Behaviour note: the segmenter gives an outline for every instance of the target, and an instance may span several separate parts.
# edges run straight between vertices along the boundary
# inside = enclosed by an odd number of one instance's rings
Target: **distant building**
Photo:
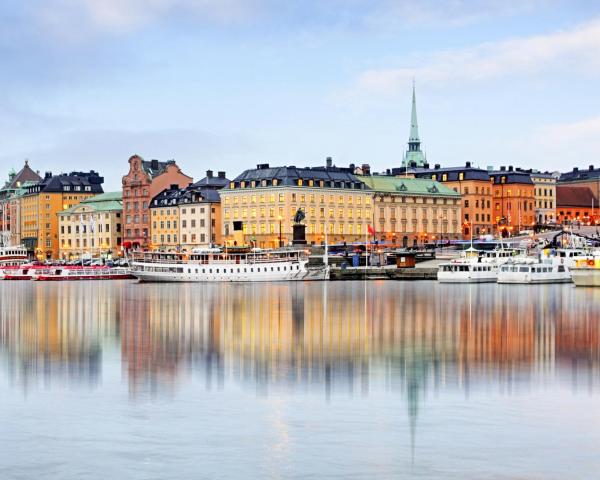
[[[120,255],[121,251],[123,230],[122,225],[122,192],[110,192],[94,196],[84,200],[78,204],[58,213],[59,233],[59,257],[68,260],[78,259],[89,254],[93,257],[114,258]]]
[[[323,243],[327,234],[329,243],[364,241],[368,226],[373,224],[373,214],[372,195],[367,186],[354,175],[354,166],[343,168],[334,166],[329,157],[324,167],[298,167],[292,166],[274,167],[264,164],[245,171],[230,182],[227,187],[220,191],[223,215],[222,226],[223,241],[231,245],[238,241],[234,239],[234,228],[241,225],[243,242],[261,247],[277,247],[281,243],[287,245],[292,241],[294,216],[299,209],[304,210],[307,242],[317,244]]]
[[[516,235],[520,231],[533,228],[535,224],[535,207],[534,184],[529,173],[519,169],[515,169],[511,166],[507,167],[503,166],[499,170],[489,172],[493,193],[493,217],[498,233],[503,236],[509,236]]]
[[[72,172],[68,174],[53,175],[51,172],[47,172],[42,180],[24,186],[25,191],[20,198],[21,241],[39,260],[59,258],[59,242],[58,213],[80,203],[84,199],[103,193],[102,184],[104,179],[93,170],[88,172]]]
[[[152,199],[150,205],[150,211],[151,221],[150,228],[151,242],[149,246],[151,249],[172,250],[176,250],[180,247],[179,224],[179,215],[178,202],[184,191],[175,184],[161,192]]]
[[[598,196],[594,195],[592,189],[587,186],[576,186],[560,184],[556,186],[556,221],[560,224],[569,224],[573,222],[580,222],[584,224],[595,224],[600,221],[600,217],[598,207]]]
[[[460,239],[461,235],[460,213],[461,207],[461,197],[459,193],[436,181],[424,178],[407,178],[376,174],[368,176],[357,176],[368,188],[373,197],[374,213],[374,228],[376,238],[381,241],[405,246],[413,246],[421,243],[434,242],[440,240]]]
[[[432,168],[412,169],[415,178],[428,178],[438,182],[458,193],[462,196],[460,227],[463,238],[469,238],[472,232],[474,236],[490,234],[495,234],[492,201],[492,187],[490,181],[490,176],[487,170],[475,167],[470,162],[466,162],[464,166],[442,168],[438,163]]]
[[[548,172],[531,172],[531,179],[534,184],[535,210],[536,222],[539,225],[546,225],[556,223],[556,176]]]
[[[558,182],[559,185],[568,185],[576,187],[588,187],[596,198],[600,197],[600,168],[595,168],[594,165],[589,165],[588,169],[580,169],[577,167],[573,168],[572,171],[560,174]]]
[[[18,224],[18,218],[19,212],[18,207],[19,203],[14,201],[16,196],[27,182],[37,182],[41,180],[41,177],[29,167],[28,160],[25,160],[23,168],[17,173],[14,169],[9,172],[8,180],[0,190],[0,243],[5,242],[8,244],[20,244],[20,238]]]
[[[128,160],[130,167],[129,172],[122,178],[124,217],[124,233],[123,243],[126,248],[148,248],[150,240],[150,229],[149,206],[150,202],[160,192],[168,188],[172,185],[177,185],[180,189],[192,185],[193,179],[183,173],[174,160],[163,162],[157,160],[145,161],[139,155],[134,155]]]

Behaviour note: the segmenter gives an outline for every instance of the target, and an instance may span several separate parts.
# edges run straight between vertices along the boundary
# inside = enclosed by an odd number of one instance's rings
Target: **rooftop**
[[[588,187],[579,187],[559,184],[556,188],[556,203],[557,207],[579,207],[590,208],[592,204],[598,207],[598,199],[593,195],[592,190]]]
[[[369,176],[357,176],[358,179],[363,182],[372,190],[378,192],[385,192],[409,195],[436,196],[445,196],[460,197],[460,194],[456,192],[452,189],[436,181],[420,178],[407,178],[383,175],[373,175]]]

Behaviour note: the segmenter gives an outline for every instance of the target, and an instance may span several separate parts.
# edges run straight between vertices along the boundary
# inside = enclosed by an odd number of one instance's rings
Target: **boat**
[[[33,280],[40,281],[71,281],[94,280],[116,280],[131,279],[135,278],[131,273],[130,269],[119,267],[97,266],[52,266],[37,269],[32,277]]]
[[[130,260],[133,275],[142,282],[261,282],[284,281],[329,280],[329,264],[309,266],[309,252],[297,249],[269,250],[235,250],[223,251],[218,248],[187,253],[173,252],[142,252]]]
[[[522,258],[526,262],[525,250],[515,249],[497,249],[489,251],[482,251],[471,247],[461,252],[461,258],[439,264],[437,278],[440,283],[489,283],[497,281],[498,270],[499,266],[516,258]]]
[[[575,266],[570,269],[573,283],[579,287],[600,287],[600,251],[594,253],[587,258],[578,259]]]
[[[571,283],[571,272],[565,265],[551,259],[546,259],[539,262],[533,263],[516,262],[506,263],[500,266],[498,273],[497,280],[498,284],[531,284],[554,283]]]
[[[5,280],[30,280],[34,278],[37,274],[38,270],[47,268],[45,265],[39,265],[25,264],[18,266],[9,266],[3,267],[0,271],[0,279]]]
[[[15,269],[21,267],[29,262],[26,248],[22,246],[0,246],[0,279],[3,279],[5,275],[4,272],[6,270],[10,272]]]

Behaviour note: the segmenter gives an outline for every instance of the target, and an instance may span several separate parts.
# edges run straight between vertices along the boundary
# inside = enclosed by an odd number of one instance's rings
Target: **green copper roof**
[[[408,149],[405,153],[403,161],[403,166],[409,166],[423,167],[426,162],[425,156],[420,147],[421,142],[419,137],[416,104],[416,100],[415,85],[413,81],[412,104],[411,121],[408,145]]]
[[[85,199],[76,205],[59,213],[60,214],[68,214],[75,213],[83,206],[90,208],[93,212],[106,212],[122,210],[123,207],[122,202],[122,192],[108,192]]]
[[[395,193],[409,195],[438,196],[445,196],[460,197],[460,194],[448,187],[438,182],[429,179],[413,178],[408,178],[378,175],[368,176],[364,176],[356,175],[359,179],[376,192]]]

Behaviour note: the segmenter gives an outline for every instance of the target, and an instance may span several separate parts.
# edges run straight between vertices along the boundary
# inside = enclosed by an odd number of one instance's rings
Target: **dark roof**
[[[530,172],[515,170],[498,170],[496,171],[490,171],[489,174],[490,178],[492,178],[494,184],[533,184]]]
[[[25,182],[31,181],[36,182],[40,181],[41,179],[40,175],[38,174],[29,167],[28,160],[25,160],[24,167],[17,173],[12,178],[7,185],[7,188],[17,188]]]
[[[212,171],[208,169],[206,177],[205,177],[191,185],[196,188],[206,188],[215,190],[219,190],[225,187],[229,184],[230,180],[225,176],[225,171],[220,171],[217,176],[214,176]]]
[[[157,207],[171,206],[175,206],[184,193],[186,189],[174,188],[167,188],[162,191],[151,200],[150,204],[150,208]]]
[[[162,161],[154,160],[147,161],[142,159],[141,165],[143,170],[153,178],[163,173],[169,165],[176,165],[175,160]]]
[[[69,191],[70,192],[77,192],[79,191],[98,194],[103,193],[102,185],[104,178],[98,175],[98,173],[93,170],[89,172],[72,172],[68,174],[64,174],[54,175],[50,172],[46,172],[45,177],[38,182],[25,187],[28,193],[53,193]]]
[[[598,199],[593,195],[592,190],[588,187],[580,187],[564,185],[557,185],[556,190],[556,203],[557,207],[590,207],[593,205],[598,206]]]
[[[342,168],[333,166],[319,167],[297,167],[293,166],[271,167],[268,164],[260,165],[255,169],[250,169],[245,171],[232,181],[239,187],[239,183],[243,181],[247,182],[256,181],[257,183],[256,188],[261,187],[261,181],[266,180],[266,186],[272,186],[272,180],[277,178],[278,186],[296,186],[299,179],[306,181],[311,180],[318,181],[323,180],[327,187],[339,187],[351,185],[351,188],[363,189],[367,188],[353,173],[353,168]]]
[[[431,179],[433,175],[437,175],[437,180],[439,181],[442,173],[447,175],[447,181],[458,181],[460,172],[464,174],[464,180],[472,180],[489,181],[489,175],[488,171],[483,169],[469,166],[465,166],[463,167],[452,167],[442,168],[440,167],[431,169],[417,168],[412,170],[416,178],[427,178]],[[392,172],[393,174],[396,169],[393,169]]]
[[[179,204],[183,204],[205,202],[217,203],[221,202],[219,192],[213,188],[203,188],[193,185],[186,188],[184,192],[180,198],[179,196]]]
[[[600,168],[595,168],[591,164],[587,169],[583,169],[575,168],[570,172],[562,173],[559,179],[559,182],[575,181],[598,180],[600,179]]]

